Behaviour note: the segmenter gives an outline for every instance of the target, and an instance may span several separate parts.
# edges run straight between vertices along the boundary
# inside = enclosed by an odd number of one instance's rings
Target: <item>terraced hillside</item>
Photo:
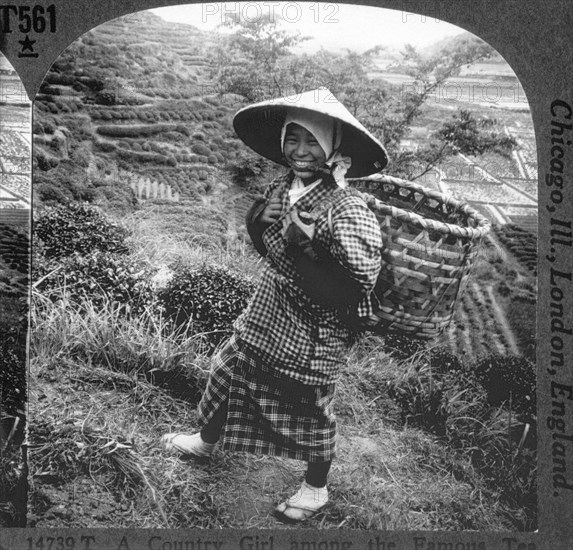
[[[231,117],[241,103],[234,97],[218,98],[209,87],[210,78],[206,60],[213,38],[189,26],[168,24],[148,13],[143,13],[136,27],[123,18],[101,26],[82,37],[66,50],[47,75],[36,101],[37,116],[34,131],[37,164],[42,173],[37,178],[41,197],[55,192],[52,182],[60,176],[75,179],[73,187],[80,187],[78,179],[95,194],[93,183],[103,180],[116,187],[122,184],[121,172],[128,172],[169,189],[172,199],[196,198],[227,189],[229,178],[223,171],[225,164],[234,161],[242,147],[231,128]],[[108,195],[115,193],[108,188]]]
[[[25,103],[13,103],[0,101],[0,209],[7,209],[30,208],[31,192],[30,184],[31,180],[30,166],[31,141],[30,143],[31,125],[30,118],[31,112],[30,105]]]

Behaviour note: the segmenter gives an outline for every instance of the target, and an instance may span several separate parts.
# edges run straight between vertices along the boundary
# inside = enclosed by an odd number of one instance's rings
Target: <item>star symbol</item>
[[[19,42],[22,46],[22,52],[29,50],[30,52],[34,52],[33,45],[34,43],[35,45],[36,40],[31,40],[27,34],[24,40],[19,40]]]

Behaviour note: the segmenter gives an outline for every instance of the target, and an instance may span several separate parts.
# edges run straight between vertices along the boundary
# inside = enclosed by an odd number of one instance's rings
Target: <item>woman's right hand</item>
[[[271,197],[267,205],[261,214],[258,221],[259,221],[265,224],[270,225],[278,220],[280,216],[282,209],[282,200],[278,197]]]

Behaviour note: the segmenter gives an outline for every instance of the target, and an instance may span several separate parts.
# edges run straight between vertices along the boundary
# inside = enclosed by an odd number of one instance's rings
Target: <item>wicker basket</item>
[[[352,187],[365,191],[362,195],[379,220],[384,244],[382,252],[382,267],[374,292],[380,304],[377,310],[367,323],[369,329],[378,332],[398,331],[420,339],[429,340],[439,335],[451,321],[456,303],[467,283],[470,271],[484,237],[490,229],[490,222],[466,203],[413,183],[386,175],[350,180]]]

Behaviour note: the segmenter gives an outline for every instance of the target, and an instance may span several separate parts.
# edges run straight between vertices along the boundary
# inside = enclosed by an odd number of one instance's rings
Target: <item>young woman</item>
[[[234,126],[239,137],[256,152],[289,168],[286,174],[270,183],[262,199],[255,202],[247,217],[247,227],[257,249],[266,259],[260,283],[250,303],[234,325],[234,334],[215,357],[206,391],[198,408],[201,431],[193,435],[178,433],[165,434],[162,441],[167,450],[189,455],[209,456],[220,439],[224,449],[293,458],[308,462],[305,479],[297,493],[277,506],[276,511],[288,520],[302,521],[319,510],[328,502],[327,477],[335,451],[336,426],[333,405],[335,383],[347,351],[356,334],[348,319],[369,316],[372,312],[371,295],[380,267],[381,236],[378,222],[361,198],[346,189],[345,175],[364,176],[380,171],[388,162],[383,146],[326,89],[322,88],[303,94],[260,103],[244,108],[235,115]]]

